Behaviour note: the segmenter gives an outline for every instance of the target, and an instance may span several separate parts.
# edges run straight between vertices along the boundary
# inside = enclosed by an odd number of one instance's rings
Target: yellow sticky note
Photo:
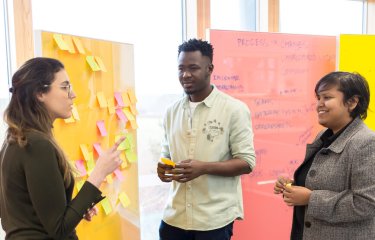
[[[125,152],[121,152],[120,154],[120,158],[122,161],[121,167],[119,168],[123,169],[127,167],[128,165],[127,160],[125,154]]]
[[[174,162],[171,160],[167,158],[161,158],[161,162],[162,162],[167,165],[174,167],[176,166],[175,162]]]
[[[77,49],[80,54],[85,54],[84,46],[83,45],[80,39],[76,37],[73,37],[73,41],[75,46],[76,46]]]
[[[289,187],[293,186],[292,185],[292,183],[288,183],[284,186]]]
[[[95,59],[97,63],[98,64],[100,69],[104,72],[107,72],[107,70],[104,64],[104,63],[100,57],[96,56],[95,55]]]
[[[62,34],[54,34],[53,37],[56,43],[61,50],[69,50],[69,48],[67,44],[64,40]]]
[[[106,198],[105,198],[100,202],[106,215],[109,215],[112,211],[112,207],[108,199]]]
[[[113,182],[113,178],[111,174],[109,175],[107,175],[106,179],[108,184],[112,184]]]
[[[84,183],[84,180],[78,180],[80,181],[76,181],[76,187],[79,192],[82,187]]]
[[[131,128],[133,129],[137,129],[138,128],[138,124],[137,124],[136,120],[131,120],[130,123]]]
[[[93,152],[89,152],[89,159],[87,161],[87,171],[89,175],[90,175],[93,170],[95,166],[95,164]]]
[[[68,47],[69,54],[70,53],[74,53],[76,52],[74,46],[72,39],[72,37],[70,36],[63,36],[63,38]]]
[[[114,114],[115,112],[114,99],[112,98],[108,98],[107,101],[108,111],[110,115]]]
[[[107,102],[105,96],[103,92],[97,92],[97,99],[99,103],[100,108],[106,108],[107,106]]]
[[[126,117],[129,121],[135,120],[135,118],[131,112],[130,112],[129,108],[125,108],[121,111],[123,111]]]
[[[91,67],[92,71],[99,71],[101,70],[99,66],[96,62],[94,56],[86,56],[86,60],[90,67]]]
[[[126,107],[130,106],[131,104],[129,97],[129,95],[125,92],[126,93],[122,93],[122,97],[125,108]]]
[[[131,103],[134,104],[138,101],[137,100],[133,89],[129,89],[127,92]]]
[[[118,199],[119,199],[121,203],[124,208],[128,207],[130,204],[130,200],[126,193],[122,192],[121,192],[118,197]]]
[[[75,120],[80,120],[79,114],[77,108],[76,104],[73,104],[72,111],[72,115]]]
[[[130,149],[126,150],[125,149],[126,158],[130,161],[128,162],[132,163],[137,161],[137,155]]]
[[[88,161],[90,158],[90,156],[88,148],[86,144],[80,144],[80,148],[82,153],[85,160]]]
[[[67,123],[74,123],[75,121],[72,115],[71,117],[70,117],[66,119],[64,119],[64,122]]]
[[[133,115],[137,115],[138,113],[137,109],[136,109],[135,105],[130,105],[129,108],[130,106],[130,110]]]

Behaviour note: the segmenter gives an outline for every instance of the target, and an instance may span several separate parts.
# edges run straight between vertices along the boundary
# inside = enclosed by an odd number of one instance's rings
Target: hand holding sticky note
[[[288,183],[284,185],[286,186],[284,187],[292,187],[292,183]]]
[[[161,158],[161,162],[162,162],[167,165],[172,166],[174,169],[176,165],[175,162],[174,162],[171,160],[167,158]]]

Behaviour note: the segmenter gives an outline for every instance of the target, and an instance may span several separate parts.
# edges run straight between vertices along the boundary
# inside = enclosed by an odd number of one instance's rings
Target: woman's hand
[[[87,221],[91,221],[93,217],[97,215],[98,213],[98,209],[95,205],[93,208],[89,209],[87,213],[84,215],[84,219]]]
[[[294,182],[293,180],[287,177],[283,176],[279,176],[276,182],[275,183],[274,188],[274,192],[275,194],[279,194],[283,193],[286,185],[289,184],[293,184]]]
[[[311,195],[311,190],[305,187],[297,186],[286,186],[284,187],[283,196],[284,202],[289,206],[301,206],[308,205],[309,200]]]

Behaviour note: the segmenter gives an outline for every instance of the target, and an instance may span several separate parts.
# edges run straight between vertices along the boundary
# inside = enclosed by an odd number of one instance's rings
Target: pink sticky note
[[[125,124],[128,120],[125,115],[123,111],[121,110],[123,109],[118,109],[117,108],[116,113],[119,119],[123,121]]]
[[[99,156],[101,155],[103,151],[102,150],[100,143],[94,143],[93,146],[95,150]]]
[[[81,175],[79,176],[83,176],[87,175],[86,169],[84,163],[84,161],[82,160],[79,160],[75,161],[75,164],[77,168]]]
[[[120,181],[121,183],[124,179],[124,177],[122,173],[119,169],[118,169],[114,171],[114,173],[116,176]]]
[[[118,106],[120,107],[124,107],[125,105],[123,101],[123,99],[121,93],[117,92],[115,92],[114,95],[115,98]]]
[[[103,120],[99,120],[101,121],[97,121],[97,126],[101,134],[101,136],[107,136],[107,132],[105,126],[105,124]]]

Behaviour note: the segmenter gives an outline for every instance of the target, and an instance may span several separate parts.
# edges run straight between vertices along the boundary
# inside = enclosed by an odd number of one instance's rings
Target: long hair
[[[70,185],[72,177],[72,169],[64,153],[58,145],[54,138],[52,131],[53,125],[53,120],[50,115],[44,104],[37,99],[37,94],[46,93],[50,91],[49,85],[51,85],[55,79],[55,74],[65,67],[60,61],[50,58],[38,57],[26,61],[16,72],[12,78],[12,87],[9,89],[12,94],[10,102],[4,113],[4,120],[8,125],[6,136],[6,141],[10,143],[16,143],[21,147],[25,147],[28,142],[26,135],[29,132],[37,132],[44,136],[55,147],[57,154],[59,168],[64,178],[64,182],[66,187]]]

